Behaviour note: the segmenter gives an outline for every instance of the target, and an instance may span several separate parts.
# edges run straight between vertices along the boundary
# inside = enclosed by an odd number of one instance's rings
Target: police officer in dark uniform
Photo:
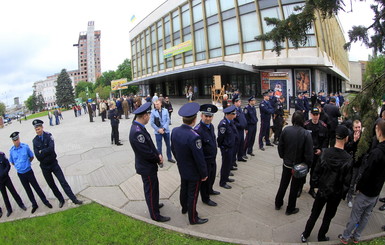
[[[202,202],[210,206],[217,206],[217,203],[210,199],[210,195],[216,195],[221,194],[217,191],[213,191],[213,185],[215,181],[216,173],[216,162],[217,148],[216,137],[213,124],[211,123],[214,115],[218,110],[217,106],[210,104],[205,104],[200,106],[201,115],[201,119],[200,123],[195,126],[194,130],[200,135],[202,142],[202,146],[207,167],[208,173],[208,179],[201,183],[201,187],[200,190],[201,194]]]
[[[26,211],[26,208],[22,200],[16,190],[8,174],[10,169],[10,164],[8,160],[3,152],[0,152],[0,190],[2,194],[7,211],[7,212],[6,216],[9,217],[13,211],[8,196],[6,189],[7,188],[14,198],[19,207],[25,211]],[[2,211],[0,207],[0,218],[2,215]]]
[[[305,91],[303,95],[304,109],[305,107],[304,115],[305,121],[309,120],[309,112],[311,108],[310,107],[308,95],[309,95],[308,92],[309,91]]]
[[[54,180],[53,175],[54,174],[58,180],[67,196],[71,199],[73,203],[80,205],[84,202],[77,199],[66,180],[63,173],[61,168],[58,163],[56,157],[54,140],[52,134],[47,132],[43,131],[43,121],[39,119],[35,119],[32,123],[35,129],[36,134],[37,134],[33,140],[33,147],[35,156],[39,160],[43,175],[48,185],[51,189],[56,197],[59,201],[59,208],[62,208],[65,202],[63,196],[56,185]]]
[[[310,171],[310,186],[309,193],[314,199],[316,195],[314,189],[314,182],[312,179],[313,173],[323,148],[327,148],[328,144],[328,132],[327,125],[323,121],[319,120],[320,116],[320,110],[315,107],[311,109],[311,119],[304,123],[304,128],[310,132],[312,136],[313,146],[313,159],[311,167],[309,165]],[[304,182],[299,190],[300,190],[301,192]]]
[[[202,181],[206,181],[208,177],[207,167],[202,146],[202,140],[198,133],[192,128],[196,124],[197,112],[199,111],[200,107],[198,103],[192,102],[193,103],[188,103],[182,106],[178,112],[179,116],[181,116],[183,121],[182,125],[173,129],[171,136],[171,145],[172,151],[177,161],[178,168],[181,178],[180,201],[182,208],[182,214],[188,212],[189,221],[191,225],[207,223],[208,219],[200,219],[196,210],[196,206],[200,185]]]
[[[151,102],[147,102],[138,108],[133,113],[135,116],[131,128],[129,136],[129,140],[132,148],[135,154],[135,167],[137,174],[141,175],[143,183],[145,197],[149,212],[152,219],[159,222],[165,222],[170,220],[170,217],[162,216],[159,210],[164,205],[159,202],[159,183],[157,174],[158,170],[158,164],[161,168],[163,165],[163,159],[161,154],[157,150],[149,134],[144,126],[150,121],[151,107]]]
[[[298,111],[298,110],[302,112],[303,114],[305,113],[305,109],[303,97],[303,93],[301,92],[299,92],[296,99],[295,104],[295,110]]]
[[[241,98],[238,98],[234,100],[234,104],[236,107],[236,111],[237,115],[235,119],[234,118],[234,123],[237,129],[238,135],[238,148],[236,151],[236,157],[237,161],[246,162],[247,157],[246,157],[244,145],[245,143],[244,139],[245,139],[244,133],[247,126],[247,123],[245,115],[241,107],[242,103],[240,99]]]
[[[285,98],[284,96],[280,96],[280,97],[277,103],[276,103],[273,120],[274,136],[274,144],[277,145],[281,134],[284,122],[284,104]]]
[[[256,112],[255,103],[256,105],[256,100],[254,96],[251,96],[248,100],[248,105],[244,108],[244,112],[247,123],[246,133],[245,148],[246,153],[252,156],[256,156],[253,153],[253,146],[254,146],[257,129],[257,124],[258,120]]]
[[[274,91],[271,89],[269,89],[268,92],[269,98],[269,102],[272,107],[275,108],[276,104],[278,101],[277,97],[275,96],[274,95]]]
[[[271,105],[269,101],[269,96],[267,92],[266,91],[263,95],[264,100],[260,103],[260,107],[261,123],[259,138],[259,146],[260,150],[264,151],[265,150],[263,140],[264,137],[267,146],[274,146],[270,141],[269,136],[270,124],[271,116],[274,112],[274,108]]]
[[[234,105],[229,107],[224,110],[225,116],[220,122],[218,126],[218,136],[217,141],[219,149],[220,147],[222,157],[221,176],[219,185],[224,188],[229,189],[233,188],[226,182],[233,182],[233,179],[229,179],[230,171],[232,167],[233,163],[233,156],[234,156],[233,152],[236,151],[236,138],[238,134],[235,125],[233,121],[236,116],[236,108]]]

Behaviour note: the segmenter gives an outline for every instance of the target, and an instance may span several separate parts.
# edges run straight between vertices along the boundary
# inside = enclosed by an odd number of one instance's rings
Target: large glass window
[[[159,47],[158,48],[159,64],[159,70],[163,70],[164,68],[164,62],[163,47],[161,46]]]
[[[194,23],[195,23],[203,19],[202,8],[202,6],[203,5],[199,4],[193,7],[193,19]]]
[[[170,20],[169,16],[168,16],[164,18],[164,25],[165,37],[169,36],[170,34]]]
[[[157,29],[158,41],[163,39],[163,36],[162,23],[160,20],[157,24]]]
[[[172,22],[173,20],[173,33],[174,33],[180,30],[180,24],[178,11],[174,11],[176,12],[173,12],[172,17],[173,17]]]
[[[265,23],[267,22],[263,19],[267,17],[274,18],[282,19],[280,17],[278,8],[269,8],[271,9],[266,9],[261,11],[262,24],[263,32],[266,33],[270,32],[273,28],[273,27],[271,24],[270,26]],[[265,49],[272,49],[274,45],[272,41],[269,41],[265,42]],[[284,46],[285,46],[283,43],[281,44]]]
[[[156,43],[157,39],[156,41],[156,37],[155,26],[151,26],[151,42],[152,44]]]
[[[239,6],[249,3],[254,2],[254,0],[238,0],[238,6]]]
[[[210,54],[210,58],[218,57],[221,56],[221,48],[220,50],[221,45],[220,34],[219,36],[220,30],[219,25],[218,23],[207,27],[209,28],[208,29],[208,37]]]
[[[195,44],[196,60],[202,60],[206,58],[205,55],[205,42],[204,31],[205,30],[201,29],[195,32]]]
[[[152,68],[153,72],[156,72],[157,70],[157,53],[156,49],[153,49],[152,52]]]
[[[239,47],[238,30],[237,22],[235,18],[234,18],[223,21],[223,25],[224,35],[226,55],[235,54],[235,53],[239,53]]]
[[[146,57],[147,55],[146,59],[147,57],[147,73],[151,73],[151,53],[149,52],[147,52]]]
[[[190,19],[190,12],[188,9],[182,13],[182,24],[183,28],[189,26],[191,24]]]
[[[206,13],[206,17],[209,17],[218,13],[217,4],[216,0],[206,0],[205,3]]]
[[[278,1],[276,0],[258,0],[259,4],[259,8],[262,9],[273,7],[279,6],[278,5]]]
[[[220,0],[220,5],[222,13],[224,11],[235,7],[234,4],[234,0]]]
[[[149,48],[150,46],[150,37],[149,33],[150,33],[148,29],[147,29],[145,33],[147,34],[145,34],[146,40],[146,48]]]
[[[242,36],[244,44],[243,43],[244,52],[249,52],[254,51],[261,50],[261,45],[260,41],[256,41],[254,38],[259,35],[260,35],[260,32],[258,26],[258,21],[257,17],[256,12],[251,12],[251,13],[244,15],[243,15],[239,18],[241,18]]]

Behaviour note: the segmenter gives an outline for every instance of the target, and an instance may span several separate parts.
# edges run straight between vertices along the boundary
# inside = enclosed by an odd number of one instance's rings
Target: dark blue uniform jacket
[[[245,115],[242,110],[241,107],[237,107],[236,110],[237,115],[235,119],[234,120],[235,125],[238,130],[242,130],[246,128],[247,126],[247,121]]]
[[[274,109],[268,101],[263,100],[260,104],[260,108],[261,120],[269,120],[271,119],[271,115],[274,113]]]
[[[33,145],[34,153],[36,157],[39,161],[42,168],[47,167],[55,163],[57,163],[57,156],[55,152],[55,147],[54,140],[51,133],[45,132],[43,132],[42,137],[43,135],[43,139],[42,141],[38,135],[37,134],[33,140]]]
[[[8,174],[10,170],[10,164],[8,160],[3,152],[0,152],[0,183],[4,183],[9,177]]]
[[[295,107],[296,112],[297,110],[304,111],[305,109],[304,103],[303,99],[301,99],[297,98],[296,100]]]
[[[132,124],[129,136],[129,139],[131,146],[135,153],[135,164],[136,172],[141,175],[152,175],[157,173],[158,169],[158,163],[160,162],[159,153],[155,147],[152,141],[151,137],[145,128],[141,125],[135,121]]]
[[[183,124],[179,127],[177,127],[172,130],[171,139],[171,149],[177,161],[178,168],[182,179],[190,181],[197,181],[202,179],[208,176],[207,167],[202,147],[202,142],[201,138],[197,132],[195,132],[193,128],[187,125]]]
[[[110,122],[112,126],[115,126],[119,124],[119,118],[118,109],[114,108],[116,109],[113,109],[109,110],[108,115],[109,120],[110,118]]]
[[[217,153],[217,146],[216,137],[213,124],[210,124],[210,128],[209,128],[201,121],[200,123],[195,126],[194,130],[200,135],[202,142],[202,146],[204,154],[205,159],[208,160],[215,160]]]
[[[224,150],[235,148],[234,147],[237,140],[237,136],[238,134],[236,128],[232,122],[229,123],[227,119],[225,118],[220,121],[220,122],[218,126],[218,137],[217,139],[218,147]]]
[[[258,121],[257,115],[256,112],[256,108],[254,106],[248,105],[244,108],[244,112],[246,120],[248,125],[256,125]]]

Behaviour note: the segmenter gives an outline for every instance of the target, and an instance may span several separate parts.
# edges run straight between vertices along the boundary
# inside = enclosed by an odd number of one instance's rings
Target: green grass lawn
[[[64,244],[121,244],[179,244],[214,244],[226,244],[221,242],[201,239],[168,230],[136,220],[95,203],[87,204],[79,207],[41,217],[32,218],[4,223],[0,223],[0,244]],[[359,243],[365,245],[385,245],[385,238],[380,238],[369,242],[365,242]]]

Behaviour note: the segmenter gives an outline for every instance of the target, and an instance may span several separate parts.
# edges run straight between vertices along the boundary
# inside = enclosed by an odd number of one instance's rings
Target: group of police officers
[[[258,119],[255,105],[257,100],[253,96],[248,99],[248,105],[242,109],[241,100],[238,96],[233,96],[233,105],[223,109],[224,116],[217,126],[217,137],[212,122],[214,114],[218,111],[217,106],[210,104],[200,105],[194,102],[183,105],[177,113],[182,117],[183,124],[173,129],[171,135],[171,148],[176,160],[181,179],[180,200],[182,214],[188,213],[188,219],[191,225],[207,223],[208,219],[199,218],[196,207],[199,191],[201,195],[202,202],[210,206],[217,206],[217,203],[210,199],[210,195],[220,195],[219,191],[214,190],[213,186],[215,181],[217,167],[216,162],[217,149],[219,148],[222,156],[222,165],[220,171],[220,177],[219,186],[226,189],[233,188],[228,184],[235,181],[229,177],[234,175],[231,171],[237,170],[237,162],[246,162],[249,155],[254,157],[253,148],[256,136]],[[130,132],[129,139],[135,154],[135,165],[137,173],[142,176],[145,197],[151,219],[160,222],[170,221],[170,217],[162,216],[159,210],[164,205],[159,200],[159,183],[157,173],[158,167],[163,168],[163,159],[162,154],[158,152],[145,126],[150,121],[151,107],[151,102],[147,102],[134,111],[135,117]],[[263,138],[268,146],[274,146],[269,141],[270,120],[273,119],[274,125],[273,130],[278,135],[273,142],[277,144],[284,122],[284,97],[275,98],[270,91],[264,94],[264,100],[260,103],[261,125],[261,132],[259,136],[260,149],[265,150],[263,146]],[[201,112],[199,124],[198,122],[197,113]]]

